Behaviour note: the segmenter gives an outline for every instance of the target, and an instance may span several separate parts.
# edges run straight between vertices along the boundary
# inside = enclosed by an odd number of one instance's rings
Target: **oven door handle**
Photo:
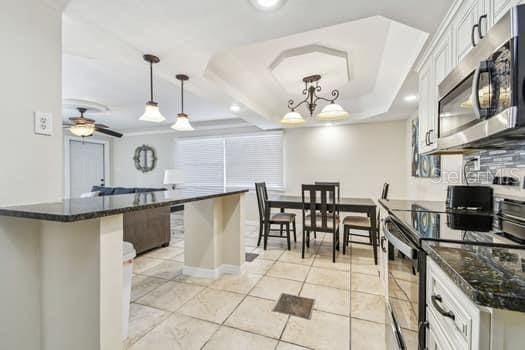
[[[400,233],[389,230],[388,225],[389,219],[385,219],[383,226],[383,232],[385,237],[388,241],[391,244],[406,256],[412,259],[417,259],[417,248],[408,242],[407,243],[408,238],[401,237]]]
[[[387,251],[385,244],[386,238],[383,236],[382,235],[380,242],[380,246],[383,252],[386,253]]]
[[[442,302],[442,298],[440,295],[436,294],[432,294],[431,299],[431,301],[434,307],[440,314],[453,320],[455,320],[455,316],[453,312],[451,311],[447,311],[441,307],[442,306],[438,304]]]

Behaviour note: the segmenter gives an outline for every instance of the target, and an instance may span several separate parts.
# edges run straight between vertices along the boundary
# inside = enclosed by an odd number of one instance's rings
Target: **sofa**
[[[124,223],[124,240],[133,244],[137,254],[140,254],[156,248],[169,246],[171,238],[170,214],[172,210],[170,207],[147,209],[136,211],[123,213]],[[106,196],[139,193],[145,193],[157,191],[164,191],[167,189],[161,188],[143,188],[109,187],[93,186],[92,192],[98,192],[98,196]]]
[[[127,194],[140,193],[150,192],[163,191],[167,190],[164,188],[151,188],[129,187],[114,187],[96,186],[92,186],[92,192],[98,192],[98,196],[117,195]]]

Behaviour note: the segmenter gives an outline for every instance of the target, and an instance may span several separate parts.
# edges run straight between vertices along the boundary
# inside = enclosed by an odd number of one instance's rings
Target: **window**
[[[248,187],[253,187],[254,183],[260,181],[266,182],[269,188],[278,189],[283,188],[283,141],[282,132],[264,132],[266,133],[209,138],[197,138],[176,140],[176,166],[184,171],[185,186],[214,186],[218,185]]]
[[[184,176],[185,186],[224,186],[224,139],[218,138],[208,138],[206,139],[184,139],[176,142],[176,150],[175,154],[176,160],[176,167],[183,170]]]

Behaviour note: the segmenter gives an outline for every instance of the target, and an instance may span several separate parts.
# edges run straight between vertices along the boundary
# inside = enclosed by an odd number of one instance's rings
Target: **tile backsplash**
[[[525,145],[519,149],[507,150],[485,150],[475,153],[463,156],[463,164],[476,157],[480,158],[479,172],[474,170],[475,164],[471,162],[467,164],[466,171],[468,179],[470,184],[479,184],[488,185],[493,183],[494,176],[511,176],[518,180],[518,185],[514,186],[494,186],[497,192],[498,189],[507,192],[512,188],[513,194],[521,195],[525,173]]]

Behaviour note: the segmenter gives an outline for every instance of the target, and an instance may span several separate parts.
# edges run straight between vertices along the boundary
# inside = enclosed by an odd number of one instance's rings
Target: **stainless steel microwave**
[[[525,138],[525,99],[525,5],[520,5],[513,8],[499,21],[488,32],[478,43],[473,43],[474,47],[439,85],[438,129],[437,150],[431,153],[464,153],[474,149],[507,149],[524,144]]]

